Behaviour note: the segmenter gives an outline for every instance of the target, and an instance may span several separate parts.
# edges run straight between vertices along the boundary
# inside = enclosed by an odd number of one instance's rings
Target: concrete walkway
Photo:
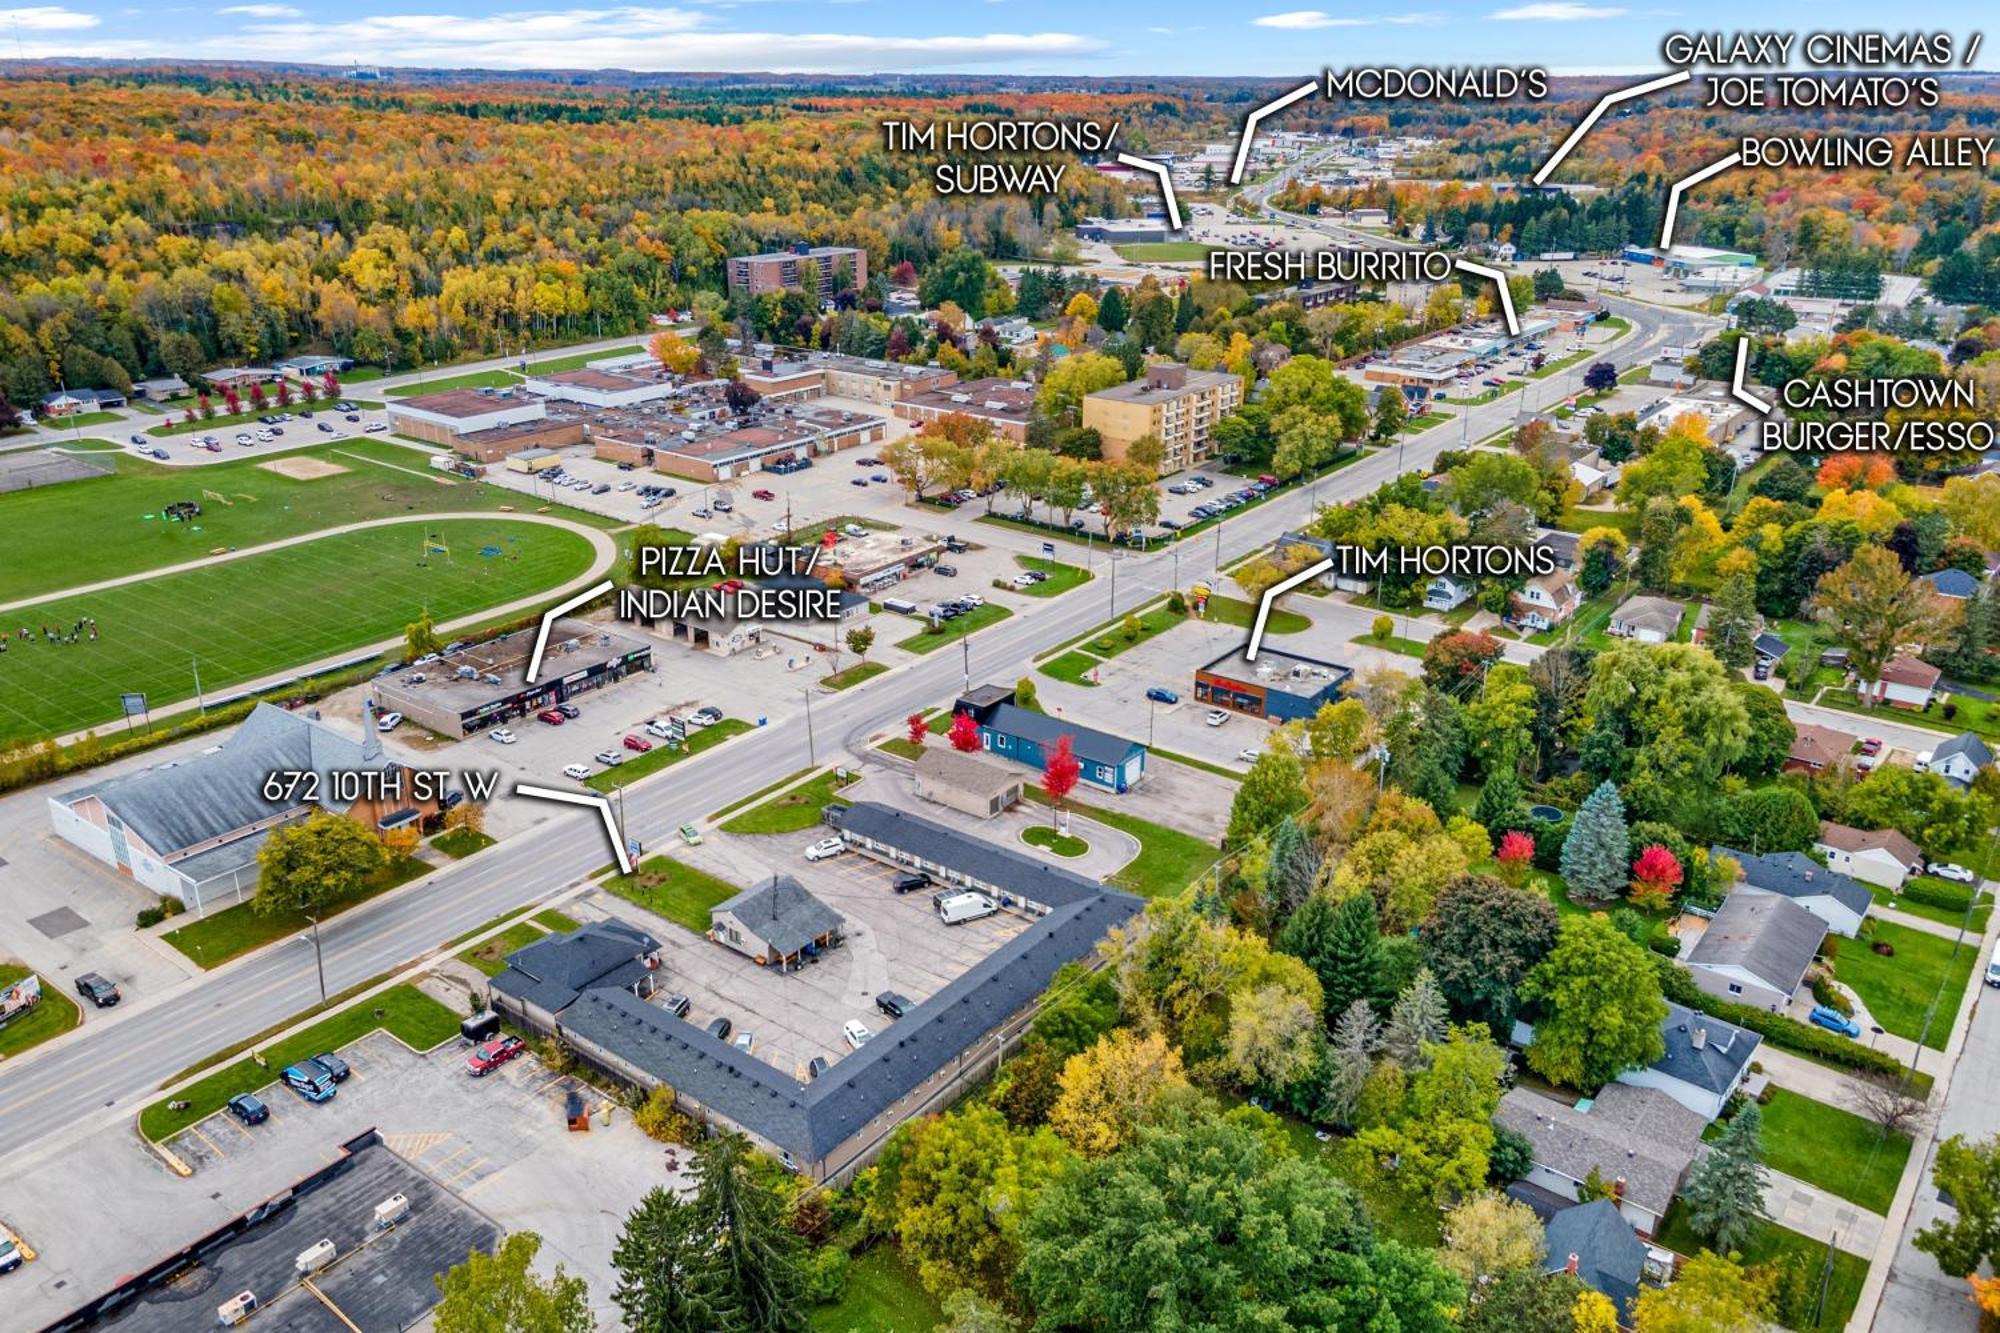
[[[1865,1116],[1865,1086],[1860,1079],[1803,1057],[1774,1047],[1766,1041],[1758,1049],[1754,1057],[1773,1083],[1800,1095]]]
[[[1795,1178],[1767,1168],[1768,1181],[1763,1198],[1773,1222],[1819,1241],[1832,1240],[1838,1249],[1866,1258],[1872,1256],[1880,1242],[1887,1219],[1856,1204]]]
[[[1899,909],[1877,904],[1869,908],[1869,914],[1881,920],[1949,940],[1957,939],[1959,932],[1958,926],[1949,925]],[[1978,938],[1977,932],[1967,931],[1968,942]]]

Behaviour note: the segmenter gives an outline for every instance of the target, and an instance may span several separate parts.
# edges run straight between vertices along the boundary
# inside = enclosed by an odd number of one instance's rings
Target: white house
[[[1578,608],[1581,600],[1575,584],[1568,575],[1557,572],[1530,579],[1513,597],[1513,610],[1516,618],[1531,631],[1537,632],[1554,628],[1568,621]]]
[[[1763,1039],[1756,1033],[1669,1001],[1667,1018],[1662,1022],[1663,1055],[1651,1064],[1625,1070],[1616,1076],[1615,1082],[1662,1092],[1709,1122],[1718,1117],[1729,1098],[1745,1083],[1754,1054]],[[1533,1043],[1534,1031],[1532,1025],[1516,1019],[1510,1038],[1513,1045],[1524,1049]]]
[[[1863,683],[1864,697],[1894,706],[1919,710],[1929,705],[1941,677],[1940,669],[1914,656],[1905,654],[1891,659],[1882,669],[1879,680]]]
[[[1462,605],[1473,596],[1474,586],[1470,580],[1460,580],[1450,575],[1440,574],[1432,579],[1427,586],[1423,603],[1427,609],[1440,612],[1448,612]]]
[[[1674,637],[1684,613],[1684,605],[1670,599],[1636,594],[1626,599],[1612,614],[1606,632],[1613,636],[1630,638],[1644,643],[1665,643]]]
[[[1848,875],[1821,865],[1801,852],[1790,852],[1758,855],[1731,848],[1711,847],[1711,858],[1726,856],[1740,865],[1735,893],[1784,896],[1821,920],[1831,933],[1853,938],[1873,901],[1868,889]]]
[[[1814,850],[1824,857],[1830,869],[1868,883],[1894,890],[1902,887],[1908,876],[1922,871],[1924,859],[1919,848],[1898,830],[1864,830],[1823,820]]]
[[[1938,746],[1919,766],[1919,770],[1937,773],[1962,790],[1970,786],[1982,768],[1992,765],[1995,759],[1991,749],[1977,734],[1967,731]]]
[[[1699,989],[1720,998],[1780,1012],[1788,1007],[1828,930],[1823,920],[1783,895],[1732,891],[1696,941],[1679,959]]]

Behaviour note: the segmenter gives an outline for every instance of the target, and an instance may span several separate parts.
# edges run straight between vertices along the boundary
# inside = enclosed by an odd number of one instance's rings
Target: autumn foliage
[[[1534,842],[1525,832],[1513,830],[1502,835],[1495,854],[1502,876],[1508,883],[1518,886],[1523,879],[1534,855]]]
[[[1844,453],[1830,456],[1817,473],[1818,484],[1829,490],[1877,490],[1896,480],[1897,474],[1893,463],[1885,456]]]
[[[978,725],[971,713],[962,711],[955,714],[948,732],[948,740],[955,750],[968,753],[979,751],[982,747]]]
[[[1643,850],[1633,865],[1630,899],[1635,906],[1659,911],[1667,907],[1684,877],[1683,868],[1670,850],[1660,844],[1650,844]]]
[[[919,748],[923,746],[928,735],[928,728],[923,713],[913,713],[906,718],[907,739],[911,745]]]

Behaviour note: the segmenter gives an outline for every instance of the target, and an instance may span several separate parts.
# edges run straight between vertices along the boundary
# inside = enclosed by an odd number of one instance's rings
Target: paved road
[[[204,1054],[244,1039],[318,1000],[310,947],[290,940],[203,976],[0,1068],[0,1141],[40,1155],[97,1126],[137,1112],[169,1077]],[[543,824],[507,840],[499,852],[442,868],[416,887],[346,913],[322,930],[327,988],[335,992],[381,974],[503,913],[551,895],[605,863],[609,853],[594,814],[552,807]],[[663,841],[678,823],[767,785],[771,777],[861,746],[871,734],[899,732],[903,717],[953,694],[963,683],[964,658],[948,649],[856,689],[817,700],[810,730],[796,724],[766,728],[632,786],[626,793],[627,829],[648,842]],[[989,627],[971,640],[970,671],[974,680],[1012,680],[1028,671],[1036,654],[1088,631],[1108,617],[1111,582],[1102,580],[1042,608]],[[1183,582],[1214,562],[1229,563],[1308,518],[1315,493],[1295,492],[1270,501],[1189,544],[1181,559]],[[1438,452],[1459,443],[1460,430],[1445,427],[1349,466],[1318,485],[1317,501],[1330,502],[1366,494],[1402,471],[1428,472]],[[1172,584],[1171,555],[1165,550],[1123,556],[1116,584],[1119,608],[1133,607]],[[1649,359],[1657,348],[1686,338],[1683,319],[1636,305],[1628,312],[1636,327],[1614,354],[1622,365]],[[1472,439],[1511,424],[1529,390],[1470,410]]]

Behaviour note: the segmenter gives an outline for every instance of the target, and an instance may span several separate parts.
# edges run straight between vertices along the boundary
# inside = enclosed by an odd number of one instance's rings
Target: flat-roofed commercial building
[[[586,442],[586,427],[583,421],[546,418],[489,428],[458,435],[449,440],[451,449],[460,456],[474,462],[492,464],[529,450],[551,451]]]
[[[752,295],[785,290],[803,290],[805,272],[809,266],[816,271],[816,289],[812,294],[822,303],[830,301],[842,285],[837,279],[845,274],[845,286],[858,291],[867,285],[867,257],[864,249],[854,247],[801,245],[785,251],[730,257],[726,277],[730,294]]]
[[[792,400],[831,396],[878,404],[888,404],[920,394],[940,390],[957,382],[956,373],[935,365],[915,366],[890,361],[823,353],[801,353],[776,348],[764,354],[745,358],[739,367],[739,378],[766,400]]]
[[[411,438],[448,447],[460,435],[545,419],[547,412],[543,399],[510,390],[455,389],[390,401],[388,408],[390,430]]]
[[[943,390],[924,392],[895,402],[892,409],[896,416],[920,425],[952,415],[963,415],[989,424],[998,435],[1018,443],[1026,441],[1035,399],[1033,386],[1026,381],[987,378],[954,385]]]
[[[684,424],[677,432],[661,422],[655,428],[599,425],[591,432],[598,456],[616,461],[647,462],[659,472],[706,483],[724,481],[752,474],[782,460],[828,454],[886,439],[888,422],[882,417],[831,408],[794,407],[756,413],[747,418]]]
[[[1196,701],[1278,722],[1313,718],[1323,706],[1337,701],[1345,684],[1353,677],[1351,667],[1263,648],[1252,663],[1239,646],[1195,672],[1194,691]]]
[[[421,683],[407,684],[414,676],[384,677],[371,686],[384,710],[395,710],[430,730],[456,740],[515,721],[654,666],[650,640],[577,620],[561,620],[552,625],[536,685],[522,683],[537,631],[529,628],[466,648],[425,669]]]
[[[1213,452],[1214,428],[1221,418],[1241,405],[1243,389],[1241,377],[1225,371],[1199,371],[1179,364],[1149,365],[1141,378],[1084,396],[1080,424],[1099,431],[1105,460],[1122,460],[1132,443],[1146,435],[1156,436],[1164,446],[1160,473],[1177,472],[1205,461]]]
[[[527,378],[522,388],[541,396],[601,408],[627,407],[671,397],[680,392],[683,386],[681,379],[656,366],[652,374],[641,368],[614,370],[588,367]]]

